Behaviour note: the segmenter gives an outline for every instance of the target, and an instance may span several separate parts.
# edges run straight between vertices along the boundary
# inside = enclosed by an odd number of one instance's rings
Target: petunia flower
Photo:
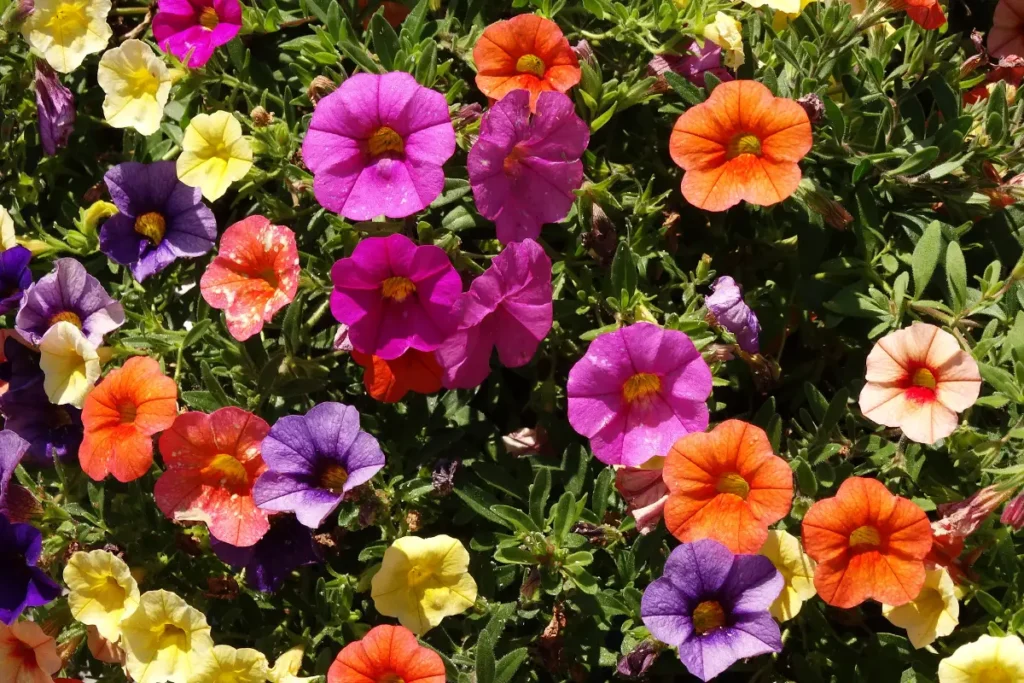
[[[242,8],[239,0],[159,0],[157,12],[153,19],[153,35],[160,48],[181,60],[190,68],[198,68],[204,66],[218,47],[231,41],[240,32],[242,21]]]
[[[784,580],[784,587],[770,608],[770,612],[777,621],[783,622],[796,617],[805,601],[816,595],[813,579],[815,563],[802,549],[799,539],[783,530],[769,530],[767,539],[758,553],[768,558],[779,571]]]
[[[88,552],[78,551],[72,555],[63,571],[63,579],[69,590],[68,602],[72,617],[81,623],[95,627],[102,638],[115,643],[121,638],[121,624],[124,619],[132,615],[139,605],[140,595],[137,583],[128,566],[120,558],[104,550],[95,550]]]
[[[268,675],[269,683],[312,683],[318,677],[302,677],[298,676],[303,660],[305,649],[302,644],[294,646],[278,657]]]
[[[15,320],[15,329],[21,337],[31,344],[38,345],[49,328],[58,322],[68,322],[80,329],[88,342],[94,347],[101,346],[105,335],[123,325],[125,319],[123,307],[109,296],[96,278],[89,274],[81,263],[71,258],[60,258],[55,261],[53,271],[41,278],[27,289]]]
[[[236,407],[225,407],[211,413],[187,412],[179,415],[171,426],[161,434],[158,445],[165,469],[154,487],[154,497],[159,508],[167,517],[176,521],[200,521],[206,523],[213,538],[235,546],[248,547],[260,540],[270,528],[267,513],[257,508],[253,500],[252,488],[256,478],[266,470],[261,454],[261,445],[269,430],[269,425],[256,415]]]
[[[410,391],[426,395],[433,394],[441,388],[443,371],[433,353],[410,349],[396,359],[387,360],[356,351],[352,352],[353,360],[364,369],[363,382],[370,396],[379,401],[393,403],[400,401]]]
[[[319,404],[303,415],[290,415],[277,420],[262,444],[263,457],[269,469],[260,476],[253,487],[253,498],[258,506],[266,511],[295,512],[300,523],[316,529],[340,503],[344,494],[369,480],[384,466],[385,458],[376,439],[360,429],[358,410],[340,403],[329,402]]]
[[[766,6],[771,9],[776,11],[780,11],[788,13],[796,13],[800,11],[801,0],[742,0],[747,5],[757,8]]]
[[[240,122],[229,111],[217,111],[210,114],[200,114],[191,119],[185,131],[181,144],[182,152],[176,160],[176,170],[178,178],[187,185],[200,188],[204,197],[212,202],[223,196],[232,183],[243,178],[253,166],[253,152],[249,138],[243,136]]]
[[[888,605],[899,606],[912,601],[924,586],[926,575],[924,560],[932,546],[932,533],[925,512],[910,500],[894,495],[878,480],[851,476],[843,482],[834,497],[816,501],[803,518],[803,542],[806,553],[817,562],[814,583],[819,596],[829,604],[841,608],[853,607],[871,598]]]
[[[924,29],[929,30],[937,29],[946,24],[946,17],[938,0],[889,0],[894,7],[905,10],[909,18]]]
[[[740,80],[720,84],[712,93],[708,100],[687,110],[676,122],[670,138],[670,153],[674,162],[685,170],[681,188],[684,196],[691,205],[710,211],[723,211],[743,201],[764,206],[780,202],[794,193],[802,177],[798,163],[812,148],[811,124],[805,110],[796,101],[774,97],[769,89],[756,81]]]
[[[717,11],[713,21],[706,24],[703,31],[703,37],[725,50],[724,66],[737,70],[745,61],[742,31],[742,26],[739,21],[725,13]]]
[[[294,232],[286,227],[272,224],[267,218],[256,214],[234,224],[222,234],[218,254],[209,265],[201,278],[200,287],[203,298],[211,307],[225,311],[228,330],[235,339],[243,341],[260,332],[265,322],[270,322],[278,311],[293,300],[298,290],[300,268]]]
[[[349,643],[339,652],[327,673],[327,683],[362,683],[382,681],[402,681],[406,683],[445,683],[446,678],[443,660],[434,650],[420,645],[413,632],[403,626],[383,625],[371,629],[362,639]]]
[[[34,0],[33,9],[22,25],[21,30],[28,44],[40,53],[52,68],[62,73],[68,73],[79,67],[86,56],[103,50],[113,33],[107,21],[107,16],[111,9],[111,0]]]
[[[500,101],[509,93],[516,90],[529,91],[531,107],[535,106],[541,93],[545,91],[567,92],[581,80],[581,71],[578,58],[556,23],[534,14],[520,14],[508,20],[499,21],[488,26],[478,40],[473,51],[473,60],[477,68],[476,84],[482,93],[493,100]]]
[[[17,308],[24,295],[24,290],[32,284],[32,275],[28,265],[32,257],[31,252],[25,247],[17,245],[0,252],[0,315],[5,314]]]
[[[8,626],[0,623],[0,668],[5,674],[5,680],[14,683],[55,683],[52,676],[60,671],[62,664],[54,638],[46,634],[39,625],[31,621],[21,621]]]
[[[706,402],[711,392],[712,379],[709,367],[686,334],[647,323],[637,323],[602,335],[592,341],[585,355],[570,370],[567,387],[569,422],[578,433],[588,438],[595,457],[607,464],[635,466],[668,451],[680,436],[706,429],[710,417]]]
[[[558,92],[541,93],[535,104],[536,113],[532,115],[529,94],[524,89],[509,93],[483,116],[479,135],[468,156],[468,173],[478,211],[483,216],[495,222],[498,240],[505,244],[539,237],[543,224],[559,222],[567,216],[575,200],[574,193],[583,183],[583,165],[580,158],[589,144],[589,127],[576,115],[572,99]]]
[[[82,414],[84,438],[79,451],[79,458],[82,469],[90,478],[100,482],[110,473],[119,481],[126,482],[140,478],[149,470],[153,460],[153,436],[170,427],[177,416],[177,387],[174,380],[164,374],[155,360],[147,357],[132,357],[120,368],[113,370],[87,397]]]
[[[301,524],[291,515],[272,515],[270,519],[270,530],[255,544],[248,547],[237,547],[211,538],[211,548],[222,561],[238,569],[244,569],[247,583],[257,590],[267,593],[276,592],[293,571],[299,567],[319,563],[322,559],[318,548],[309,529]]]
[[[641,603],[642,620],[655,638],[677,648],[679,657],[690,673],[704,681],[712,679],[740,659],[782,650],[781,631],[767,611],[785,584],[782,576],[767,558],[757,555],[736,555],[718,542],[709,539],[680,545],[672,551],[664,566],[662,577],[652,582],[644,592]]]
[[[663,479],[664,456],[656,456],[637,467],[624,467],[616,469],[615,482],[616,489],[626,501],[628,513],[634,517],[637,529],[642,534],[646,534],[655,529],[663,517],[665,504],[669,496],[668,488]]]
[[[86,645],[91,656],[98,661],[105,663],[116,664],[123,668],[126,662],[126,656],[123,649],[118,642],[112,642],[102,637],[95,626],[87,626],[86,631]]]
[[[950,656],[941,660],[938,669],[939,683],[1019,683],[1024,680],[1024,643],[1016,634],[997,637],[985,634],[980,636],[978,640],[961,646]]]
[[[748,353],[755,354],[759,352],[759,342],[760,326],[757,316],[744,300],[742,291],[731,276],[721,276],[711,285],[712,293],[705,298],[705,304],[710,314],[714,317],[716,322],[734,335],[741,349]]]
[[[200,664],[213,648],[211,629],[202,613],[189,605],[175,593],[164,590],[145,592],[141,597],[138,609],[122,622],[122,641],[126,656],[126,670],[136,683],[193,683]]]
[[[60,321],[50,327],[43,336],[39,344],[40,354],[40,367],[45,375],[43,387],[50,401],[57,405],[71,405],[80,409],[101,374],[101,363],[97,350],[83,335],[80,329],[70,322]]]
[[[132,128],[145,137],[154,133],[159,129],[165,106],[168,100],[171,86],[170,74],[165,64],[144,41],[129,38],[118,47],[107,50],[100,59],[97,75],[98,82],[105,94],[103,105],[104,118],[113,128]]]
[[[443,250],[433,245],[417,245],[404,235],[396,233],[385,237],[370,237],[359,242],[351,256],[336,261],[330,273],[335,288],[331,296],[331,310],[336,320],[349,326],[348,336],[354,350],[389,360],[399,357],[411,348],[422,351],[434,351],[456,330],[458,319],[454,307],[462,288],[461,279]]]
[[[679,54],[664,53],[655,55],[647,65],[647,74],[659,77],[659,82],[663,84],[663,88],[667,90],[669,86],[664,80],[664,74],[671,71],[682,76],[698,87],[705,87],[705,74],[710,73],[724,83],[735,79],[722,64],[722,48],[711,40],[704,41],[702,46],[698,41],[690,39],[677,48]]]
[[[0,205],[0,253],[18,246],[16,237],[14,221],[7,209]]]
[[[76,117],[74,96],[66,86],[62,85],[58,76],[45,62],[36,61],[35,70],[35,89],[40,140],[44,153],[49,156],[56,155],[59,149],[66,147],[73,130]]]
[[[998,0],[992,20],[992,26],[988,34],[987,41],[988,52],[994,57],[1004,57],[1024,55],[1024,0]]]
[[[776,9],[773,16],[772,28],[778,33],[788,27],[792,22],[798,18],[809,5],[818,0],[782,0],[782,4],[786,5],[790,9],[784,10]]]
[[[440,623],[444,617],[460,614],[474,605],[477,595],[477,584],[468,572],[469,554],[460,541],[447,535],[440,535],[429,538],[407,536],[397,539],[385,552],[382,565],[371,581],[371,593],[375,607],[380,614],[397,618],[402,625],[418,635],[422,635]]]
[[[927,646],[938,638],[952,633],[958,624],[959,608],[955,587],[949,573],[944,569],[939,568],[927,571],[924,585],[919,594],[910,602],[898,607],[883,605],[882,614],[895,626],[906,629],[908,638],[913,646],[919,649]]]
[[[877,342],[868,356],[866,366],[866,384],[860,393],[859,404],[865,417],[889,427],[899,427],[910,441],[929,444],[950,435],[958,425],[958,414],[974,404],[980,392],[981,378],[977,364],[970,354],[962,350],[954,336],[933,325],[915,321],[910,327],[888,334]]]
[[[15,472],[29,448],[30,444],[12,431],[5,429],[0,432],[0,514],[15,522],[23,521],[20,509],[26,501],[25,496],[32,497],[28,491],[12,480]]]
[[[256,650],[248,648],[235,648],[225,645],[216,645],[200,659],[193,675],[190,679],[190,683],[266,683],[269,673],[269,665],[265,655]]]
[[[444,185],[443,165],[454,153],[456,145],[454,130],[445,97],[440,93],[419,85],[410,73],[392,72],[383,75],[360,73],[345,79],[340,88],[318,101],[302,146],[303,161],[314,175],[314,195],[322,206],[351,220],[362,221],[384,215],[390,218],[407,217],[425,208],[441,193]]]
[[[385,20],[393,27],[397,29],[412,10],[401,2],[393,0],[384,0],[376,5],[384,10],[383,15]],[[360,10],[365,10],[371,0],[358,0],[357,8]],[[367,28],[369,24],[369,16],[364,21],[364,28]],[[378,11],[375,8],[374,12]]]
[[[36,566],[42,551],[42,534],[30,524],[12,523],[0,514],[0,622],[8,625],[14,622],[25,609],[45,605],[60,596],[62,590],[44,571]]]

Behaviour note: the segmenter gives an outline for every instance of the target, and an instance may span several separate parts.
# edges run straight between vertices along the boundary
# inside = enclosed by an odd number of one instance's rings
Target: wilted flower
[[[647,71],[650,75],[658,76],[660,81],[664,81],[664,74],[670,71],[682,76],[698,87],[705,87],[705,74],[709,72],[723,82],[733,81],[734,77],[722,65],[722,48],[711,40],[707,40],[701,45],[697,40],[689,40],[680,47],[678,55],[666,53],[655,55],[647,65]],[[669,87],[665,82],[665,88]]]
[[[529,428],[522,428],[502,437],[502,442],[507,453],[516,456],[535,455],[541,452],[546,440],[545,435],[541,429]]]
[[[449,494],[454,487],[454,477],[459,465],[459,461],[455,460],[441,460],[436,463],[432,472],[431,478],[433,490],[438,495],[443,496]]]
[[[642,535],[654,530],[663,518],[664,508],[669,496],[669,490],[663,479],[664,456],[656,456],[637,467],[623,467],[616,470],[615,485],[617,490],[627,503],[627,511],[634,517],[637,529]]]
[[[40,137],[44,153],[51,156],[56,154],[58,150],[66,147],[74,126],[76,115],[74,97],[70,90],[61,83],[57,74],[45,62],[36,61],[35,88]]]
[[[937,508],[939,519],[932,524],[933,534],[937,537],[949,537],[957,539],[963,539],[973,534],[996,509],[1012,495],[1012,490],[999,488],[993,485],[979,490],[964,500],[954,503],[940,504]]]
[[[312,79],[307,89],[307,96],[315,107],[319,101],[337,89],[337,85],[331,78],[320,75]]]
[[[759,342],[760,326],[757,316],[744,300],[742,291],[733,278],[729,276],[721,276],[711,285],[712,293],[705,298],[705,305],[717,324],[722,326],[735,336],[741,349],[748,353],[755,354],[759,352]]]
[[[797,102],[805,110],[812,125],[818,123],[824,115],[824,103],[820,96],[815,93],[811,93],[798,99]]]
[[[616,670],[619,675],[628,678],[642,678],[654,664],[659,656],[660,652],[655,642],[650,640],[644,640],[630,652],[618,660]]]

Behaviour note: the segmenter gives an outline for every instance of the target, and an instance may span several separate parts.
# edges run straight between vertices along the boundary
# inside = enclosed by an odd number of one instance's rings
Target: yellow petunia
[[[165,64],[154,52],[150,46],[140,40],[130,39],[118,47],[106,51],[100,60],[97,76],[100,86],[106,94],[103,104],[104,119],[114,128],[132,128],[146,137],[158,131],[171,86],[171,77]]]
[[[0,252],[5,251],[17,245],[14,222],[7,209],[0,205]]]
[[[722,12],[717,12],[714,21],[704,27],[704,37],[721,47],[724,52],[723,62],[725,66],[735,69],[742,65],[745,60],[743,47],[741,25],[739,21]]]
[[[245,648],[238,649],[225,645],[217,645],[208,652],[199,663],[193,676],[188,683],[265,683],[270,673],[266,657],[257,650]]]
[[[893,625],[906,629],[909,640],[915,648],[922,648],[933,642],[936,638],[950,634],[958,624],[959,608],[955,587],[949,574],[945,569],[938,568],[927,571],[925,585],[915,600],[900,606],[883,605],[882,613]]]
[[[771,9],[778,11],[789,13],[798,13],[801,9],[801,0],[743,0],[748,5],[757,8],[766,6]]]
[[[795,11],[781,10],[776,11],[773,16],[773,30],[778,32],[784,29],[804,11],[808,5],[818,0],[800,0],[797,5]]]
[[[63,572],[64,581],[70,591],[68,602],[72,616],[81,623],[95,627],[102,637],[111,642],[117,642],[121,635],[121,621],[135,612],[139,604],[140,595],[137,583],[131,574],[129,567],[119,558],[107,551],[95,550],[90,552],[77,552],[73,554]]]
[[[303,645],[296,645],[278,657],[273,667],[269,672],[267,678],[272,683],[309,683],[317,677],[299,677],[298,675],[303,661],[304,649]]]
[[[122,645],[125,650],[127,671],[137,683],[193,683],[199,665],[206,658],[213,646],[211,631],[204,615],[174,593],[162,589],[142,594],[138,609],[122,623]]]
[[[181,144],[183,151],[176,161],[177,177],[187,185],[200,188],[204,197],[212,202],[224,194],[232,182],[242,179],[252,166],[253,154],[249,139],[242,136],[241,124],[228,111],[218,111],[211,114],[201,114],[192,119],[186,130]]]
[[[440,535],[427,539],[411,536],[398,539],[386,550],[381,568],[373,578],[371,594],[376,608],[381,614],[398,618],[400,623],[418,635],[422,635],[441,622],[444,617],[461,613],[473,606],[477,596],[477,584],[468,572],[469,554],[461,542],[447,535]]]
[[[803,550],[799,539],[783,530],[771,530],[765,543],[759,553],[769,559],[783,577],[785,583],[783,589],[770,608],[771,615],[777,620],[781,622],[794,618],[800,612],[803,602],[814,596],[816,592],[813,582],[815,563]]]
[[[43,55],[48,64],[58,72],[68,73],[80,66],[86,56],[103,50],[113,33],[107,22],[107,16],[111,9],[111,0],[35,0],[33,12],[27,17],[22,26],[22,32],[29,45]]]
[[[58,405],[70,404],[80,409],[101,374],[101,360],[96,348],[92,346],[75,324],[63,320],[51,326],[42,337],[39,345],[40,355],[40,367],[44,374],[44,389],[51,403]]]
[[[939,683],[1024,683],[1024,644],[1019,637],[1012,635],[1000,637],[983,635],[976,641],[959,647],[953,655],[942,660],[939,665],[938,671]]]

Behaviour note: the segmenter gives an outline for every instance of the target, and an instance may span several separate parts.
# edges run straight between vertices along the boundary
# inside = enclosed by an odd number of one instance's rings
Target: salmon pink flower
[[[388,360],[355,351],[351,354],[356,363],[364,368],[363,383],[371,397],[381,402],[390,403],[398,402],[410,391],[427,395],[435,393],[441,388],[443,371],[433,353],[410,349],[396,359]]]
[[[665,504],[669,496],[669,492],[663,478],[664,457],[655,456],[638,467],[624,467],[616,470],[615,485],[617,490],[627,503],[627,510],[634,517],[637,528],[641,534],[646,534],[656,528],[663,516]]]
[[[999,0],[992,19],[992,27],[989,32],[987,42],[988,52],[995,57],[1024,56],[1024,0]]]
[[[239,0],[159,0],[157,12],[153,19],[153,36],[161,49],[174,55],[190,68],[198,68],[205,65],[217,47],[228,43],[240,32],[242,21],[242,9]]]
[[[375,683],[385,681],[402,681],[406,683],[444,683],[446,679],[444,664],[441,658],[435,651],[420,645],[412,631],[402,626],[382,625],[372,629],[360,640],[348,644],[338,654],[327,674],[327,683]]]
[[[6,626],[0,622],[0,671],[4,671],[4,680],[13,683],[54,683],[52,676],[62,668],[61,658],[58,654],[54,638],[46,635],[39,625],[30,621],[22,621]]]

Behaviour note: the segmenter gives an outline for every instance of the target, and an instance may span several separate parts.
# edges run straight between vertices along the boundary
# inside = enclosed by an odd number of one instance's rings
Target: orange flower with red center
[[[445,683],[445,669],[441,657],[431,649],[419,645],[415,635],[409,630],[401,626],[384,625],[373,628],[361,640],[349,644],[338,654],[327,675],[327,683]]]
[[[512,90],[526,90],[530,92],[530,105],[533,110],[542,91],[566,92],[581,80],[581,72],[578,59],[557,24],[551,20],[532,14],[523,14],[489,25],[474,46],[473,58],[478,70],[476,83],[481,92],[493,100],[500,100]]]
[[[61,670],[62,664],[53,638],[45,634],[38,624],[28,621],[19,621],[8,626],[0,622],[0,672],[4,673],[3,682],[24,683],[53,683],[51,676]]]
[[[887,605],[898,606],[914,600],[922,589],[926,576],[924,561],[932,547],[932,530],[924,511],[910,500],[894,495],[878,480],[852,476],[842,483],[835,497],[818,501],[810,507],[803,519],[803,541],[805,550],[817,563],[814,578],[816,591],[828,604],[842,608],[851,608],[870,598]]]
[[[677,440],[665,460],[663,478],[669,491],[664,514],[667,529],[680,541],[689,542],[709,538],[722,543],[735,553],[756,553],[768,538],[768,526],[784,517],[790,509],[793,495],[792,471],[786,461],[775,455],[766,433],[760,428],[739,420],[728,420],[706,433],[691,433]]]
[[[369,394],[375,399],[387,403],[399,402],[409,391],[427,395],[437,392],[442,386],[442,370],[433,352],[425,352],[414,349],[410,349],[396,359],[389,360],[356,351],[351,352],[353,358],[364,370],[363,382]]]
[[[805,111],[796,101],[774,97],[768,88],[755,81],[737,80],[718,85],[707,101],[690,109],[678,118],[670,138],[670,153],[674,162],[685,171],[681,187],[684,197],[694,206],[710,211],[723,211],[743,201],[764,206],[778,203],[794,193],[802,177],[798,163],[812,148],[811,124]]]
[[[155,360],[147,357],[132,357],[120,368],[114,370],[88,394],[81,414],[85,435],[79,450],[80,465],[85,473],[98,482],[111,473],[118,481],[126,482],[138,479],[148,471],[153,462],[153,448],[152,437],[171,426],[177,415],[177,387],[175,381],[164,374]]]
[[[170,428],[161,435],[158,446],[167,469],[155,485],[154,494],[158,506],[166,516],[176,521],[203,521],[208,525],[211,536],[235,547],[251,547],[269,531],[268,514],[256,507],[252,495],[252,487],[257,477],[267,469],[261,454],[261,445],[269,430],[269,425],[256,415],[236,407],[226,407],[209,414],[190,412],[179,415]]]

